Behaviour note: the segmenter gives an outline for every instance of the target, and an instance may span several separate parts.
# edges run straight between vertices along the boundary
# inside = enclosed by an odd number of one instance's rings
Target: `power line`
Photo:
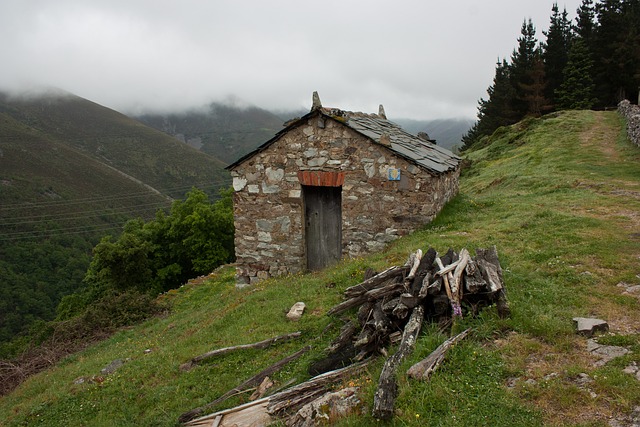
[[[13,226],[35,226],[39,224],[48,224],[54,221],[63,221],[80,220],[98,217],[122,215],[130,216],[154,210],[164,206],[168,207],[169,203],[157,202],[114,208],[109,208],[106,212],[102,209],[81,210],[65,213],[34,215],[27,217],[23,217],[18,221],[2,223],[0,218],[0,227]],[[48,238],[76,234],[122,229],[123,224],[95,224],[91,225],[60,227],[47,230],[31,230],[0,233],[0,241],[7,241]],[[22,209],[27,208],[31,209],[35,207],[41,209],[48,209],[74,206],[74,205],[123,200],[150,194],[150,193],[127,193],[104,197],[75,199],[60,201],[36,203],[32,204],[28,203],[9,205],[10,210]],[[227,187],[227,182],[218,182],[208,186],[217,189]],[[175,187],[168,191],[174,191],[192,189],[194,185],[189,186]]]
[[[230,184],[226,181],[219,180],[204,184],[196,184],[170,188],[159,190],[163,195],[156,194],[148,190],[132,193],[123,193],[106,196],[71,199],[64,200],[44,201],[24,202],[13,204],[5,204],[0,207],[0,212],[10,210],[29,208],[68,206],[80,204],[124,200],[139,197],[152,197],[150,196],[163,197],[170,192],[180,192],[188,190],[194,187],[209,187],[213,189],[220,189]]]

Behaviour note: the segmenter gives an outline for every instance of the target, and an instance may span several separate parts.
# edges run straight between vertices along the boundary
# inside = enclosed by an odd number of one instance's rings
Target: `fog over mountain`
[[[553,0],[504,0],[437,2],[410,0],[394,3],[378,0],[364,2],[328,0],[320,4],[287,0],[272,2],[218,0],[214,2],[187,0],[177,2],[144,0],[96,2],[81,0],[25,0],[0,2],[0,54],[5,59],[0,70],[0,89],[22,89],[40,85],[58,87],[129,115],[150,112],[168,113],[214,102],[248,104],[271,110],[309,109],[311,93],[317,90],[325,104],[355,111],[375,111],[381,102],[392,116],[426,120],[475,117],[478,98],[484,97],[494,75],[496,59],[508,57],[517,43],[522,20],[532,18],[540,36],[548,26]],[[567,0],[560,3],[573,19],[581,0]]]

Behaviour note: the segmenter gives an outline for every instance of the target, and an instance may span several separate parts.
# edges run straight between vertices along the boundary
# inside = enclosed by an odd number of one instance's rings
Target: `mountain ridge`
[[[127,220],[137,218],[152,219],[158,209],[168,209],[172,199],[181,197],[195,185],[216,198],[220,189],[230,186],[231,180],[222,162],[207,154],[200,152],[165,134],[150,128],[120,113],[90,101],[62,91],[30,92],[25,97],[0,92],[0,272],[0,313],[12,313],[0,316],[0,355],[2,345],[29,328],[33,322],[53,319],[58,300],[83,286],[82,279],[88,267],[92,249],[104,234],[118,234]]]

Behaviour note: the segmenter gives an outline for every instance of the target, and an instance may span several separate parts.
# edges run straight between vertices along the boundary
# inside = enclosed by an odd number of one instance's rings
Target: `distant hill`
[[[245,108],[225,105],[217,103],[211,103],[207,107],[169,114],[146,114],[134,117],[139,121],[149,126],[173,136],[193,147],[209,154],[214,155],[224,162],[229,164],[251,151],[269,139],[281,129],[284,121],[276,115],[258,107],[251,107]]]
[[[38,94],[17,98],[0,93],[0,112],[16,121],[37,134],[62,143],[96,161],[113,168],[171,196],[180,197],[192,186],[218,185],[230,181],[221,161],[212,156],[207,156],[182,144],[177,140],[115,111],[69,93],[57,91],[44,94]]]
[[[403,127],[408,133],[416,134],[419,132],[426,132],[432,138],[436,140],[436,144],[443,147],[451,150],[456,146],[460,146],[462,137],[473,125],[476,120],[470,119],[457,118],[455,119],[415,120],[407,119],[391,119]]]
[[[193,185],[216,195],[221,187],[230,186],[230,178],[221,161],[187,146],[174,138],[148,127],[117,112],[68,93],[55,91],[24,96],[19,98],[0,92],[0,344],[26,328],[34,321],[53,318],[57,304],[61,297],[79,288],[90,260],[91,250],[103,235],[118,233],[127,220],[138,217],[152,218],[158,208],[168,208],[172,198],[181,198]]]
[[[300,117],[308,112],[300,110],[288,112],[272,112],[256,107],[243,108],[216,103],[212,103],[205,108],[167,114],[147,114],[134,116],[135,119],[149,126],[173,136],[193,147],[202,151],[216,156],[223,161],[229,164],[256,148],[273,137],[282,127],[284,122],[294,117]],[[449,119],[427,120],[395,119],[390,119],[397,123],[410,133],[427,132],[441,146],[449,149],[459,144],[462,137],[474,123],[472,119]]]

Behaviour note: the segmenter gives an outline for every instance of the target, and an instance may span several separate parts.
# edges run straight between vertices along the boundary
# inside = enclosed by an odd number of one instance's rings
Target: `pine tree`
[[[559,109],[589,109],[593,107],[597,101],[594,96],[595,86],[593,82],[592,75],[593,61],[584,41],[581,37],[577,37],[572,43],[567,65],[564,71],[564,79],[562,84],[557,90],[555,94]]]
[[[531,72],[533,68],[536,57],[537,44],[536,31],[531,19],[524,21],[521,28],[521,35],[518,39],[518,48],[513,53],[511,59],[511,84],[515,92],[515,98],[513,101],[513,109],[519,120],[529,113],[528,93],[526,88],[533,84]]]
[[[516,95],[511,83],[511,67],[504,58],[502,61],[498,60],[492,86],[487,89],[488,99],[480,99],[478,103],[478,119],[472,128],[462,138],[463,145],[462,150],[467,149],[475,144],[484,136],[492,134],[497,128],[515,123],[521,118],[513,109],[513,103]]]
[[[583,0],[581,5],[577,10],[576,24],[574,28],[576,35],[582,39],[586,47],[591,51],[591,45],[595,30],[596,25],[595,20],[595,9],[593,4],[593,0]]]
[[[593,42],[593,50],[595,62],[596,95],[602,107],[613,106],[626,97],[634,99],[637,94],[640,75],[640,0],[602,0],[601,3],[596,4],[595,9],[598,20]]]
[[[546,41],[543,45],[544,50],[542,56],[546,81],[545,95],[551,105],[555,105],[554,95],[555,91],[559,88],[563,80],[563,72],[568,60],[568,52],[572,36],[571,29],[571,23],[565,8],[561,14],[560,12],[557,3],[553,3],[551,20],[548,32],[543,32],[546,37]]]
[[[520,83],[524,99],[527,104],[527,115],[538,117],[552,109],[552,105],[548,97],[546,96],[548,84],[545,73],[545,65],[543,61],[542,52],[540,47],[535,54],[532,67],[527,74],[529,83]]]

